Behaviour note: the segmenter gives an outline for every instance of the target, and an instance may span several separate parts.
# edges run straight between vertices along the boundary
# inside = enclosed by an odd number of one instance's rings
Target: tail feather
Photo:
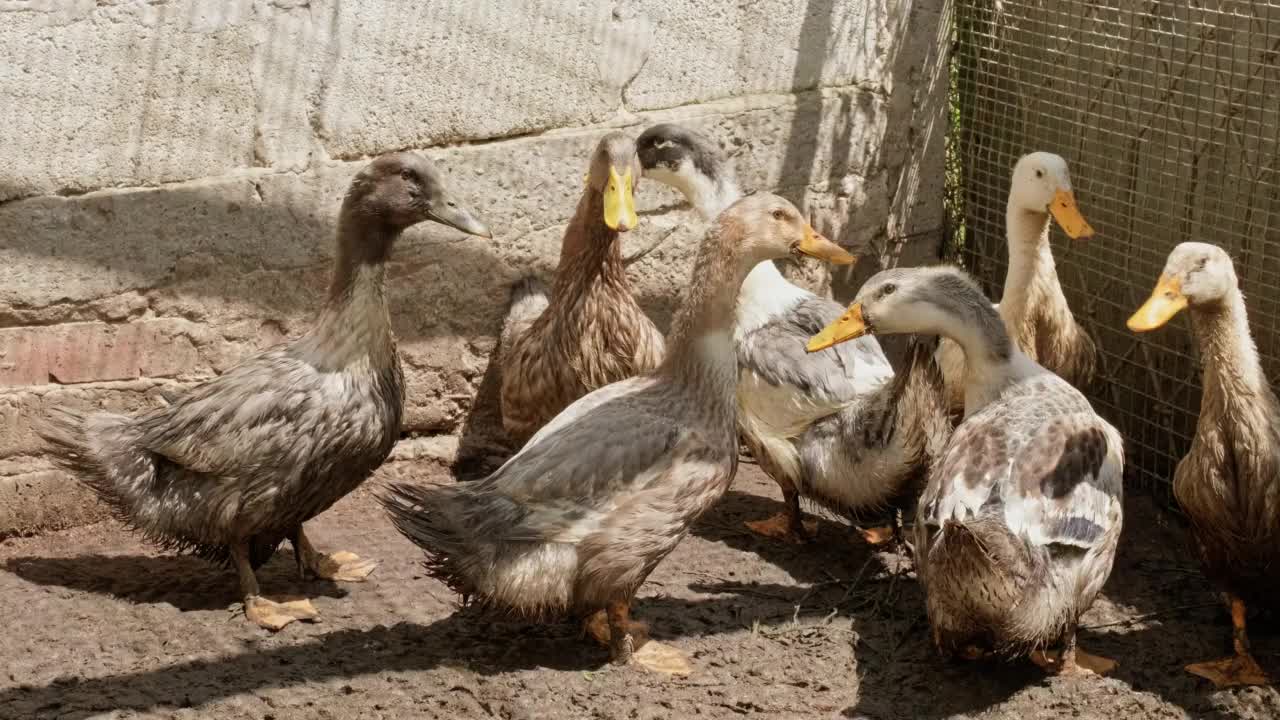
[[[1012,631],[1012,613],[1019,605],[1027,588],[1035,582],[1025,551],[1014,538],[996,523],[979,519],[963,522],[948,518],[940,526],[926,529],[933,537],[925,559],[927,567],[924,573],[930,615],[936,622],[943,617],[950,618],[942,624],[981,629],[992,639],[1001,653],[1018,643],[1017,633]]]
[[[53,407],[34,424],[35,432],[48,444],[56,463],[74,475],[117,511],[125,511],[125,503],[120,491],[111,479],[116,473],[111,472],[106,460],[95,448],[107,446],[109,438],[105,444],[101,434],[118,432],[129,422],[126,416],[100,412],[89,413],[73,408]]]
[[[35,423],[35,432],[47,442],[56,463],[96,493],[118,519],[162,548],[179,552],[189,552],[220,565],[230,565],[232,558],[228,546],[189,531],[184,511],[194,511],[192,506],[178,504],[165,493],[174,487],[175,474],[183,471],[139,444],[132,418],[107,412],[90,412],[64,407],[54,407]],[[285,537],[272,534],[249,537],[250,563],[255,570],[269,560]],[[189,493],[188,502],[197,502]]]
[[[442,506],[447,502],[447,488],[396,483],[385,485],[385,491],[379,494],[378,500],[399,532],[425,552],[427,556],[426,567],[431,575],[444,582],[457,592],[468,595],[474,591],[462,572],[458,561],[465,548],[464,540]]]
[[[533,276],[525,276],[512,287],[511,298],[501,336],[501,346],[504,353],[509,351],[516,339],[524,335],[549,305],[549,292],[544,282]]]

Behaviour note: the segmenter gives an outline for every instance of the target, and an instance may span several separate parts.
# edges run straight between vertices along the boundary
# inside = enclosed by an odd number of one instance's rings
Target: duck
[[[674,673],[688,673],[689,663],[676,649],[648,640],[645,626],[630,619],[634,596],[646,577],[685,537],[694,521],[724,494],[737,469],[736,396],[737,359],[732,338],[734,308],[740,284],[751,268],[764,259],[802,253],[836,263],[852,263],[853,257],[812,229],[790,202],[773,194],[759,193],[741,199],[718,216],[699,245],[690,284],[674,317],[663,362],[652,371],[598,388],[574,402],[541,429],[501,467],[485,479],[439,486],[389,484],[382,494],[382,502],[398,531],[425,551],[427,572],[482,609],[535,620],[576,615],[592,638],[608,648],[612,662]]]
[[[1087,389],[1096,372],[1096,348],[1087,331],[1076,321],[1066,300],[1057,275],[1049,237],[1052,217],[1071,239],[1091,238],[1095,233],[1080,211],[1075,198],[1067,163],[1061,156],[1047,152],[1033,152],[1020,158],[1013,169],[1006,211],[1006,229],[1009,260],[1002,297],[996,308],[1010,336],[1024,354],[1077,388]],[[947,382],[949,406],[954,414],[962,414],[965,403],[964,354],[955,343],[943,337],[939,344],[938,360]]]
[[[1231,258],[1224,249],[1207,243],[1183,242],[1172,250],[1151,296],[1126,323],[1133,332],[1148,332],[1163,326],[1184,309],[1188,309],[1203,368],[1202,395],[1197,427],[1189,450],[1176,467],[1173,480],[1174,497],[1190,521],[1194,542],[1207,576],[1224,591],[1233,626],[1233,654],[1227,658],[1188,665],[1186,670],[1211,681],[1216,687],[1271,684],[1271,680],[1251,655],[1246,624],[1247,608],[1258,605],[1275,607],[1280,590],[1280,426],[1280,406],[1266,377],[1249,327],[1247,310]]]
[[[928,460],[941,448],[950,430],[941,375],[926,347],[934,347],[937,341],[915,344],[904,372],[896,373],[875,337],[864,337],[822,352],[805,354],[804,341],[843,314],[845,306],[792,284],[770,259],[754,266],[744,281],[738,298],[734,337],[739,352],[738,415],[742,434],[755,460],[778,485],[783,497],[783,510],[768,519],[746,522],[748,528],[759,535],[791,543],[811,542],[817,522],[804,520],[801,498],[852,522],[867,542],[880,544],[901,533],[900,526],[858,527],[868,514],[898,507],[921,489]],[[644,130],[636,141],[644,176],[680,191],[703,221],[708,221],[741,196],[735,174],[714,141],[697,131],[675,123],[660,123]]]
[[[1108,672],[1116,663],[1080,650],[1076,639],[1080,616],[1090,607],[1111,572],[1122,525],[1123,443],[1118,431],[1095,412],[1080,390],[1027,356],[1011,338],[1002,319],[969,275],[956,267],[939,266],[881,271],[866,282],[845,314],[809,341],[812,350],[864,336],[908,333],[946,335],[962,349],[966,364],[966,412],[931,470],[918,503],[914,527],[915,566],[925,592],[927,613],[935,644],[942,653],[963,658],[1027,656],[1048,671],[1070,674]]]
[[[551,290],[535,277],[529,276],[516,283],[500,338],[502,377],[500,395],[501,414],[505,431],[520,445],[575,400],[593,390],[657,367],[664,355],[664,336],[633,298],[622,257],[620,236],[639,224],[634,205],[634,188],[641,175],[633,139],[621,132],[609,132],[598,143],[591,157],[582,195],[563,236],[560,258]]]
[[[279,630],[295,620],[314,621],[319,615],[309,599],[276,602],[261,595],[255,572],[285,539],[293,545],[299,574],[346,582],[363,581],[377,565],[350,552],[322,553],[312,545],[302,526],[360,485],[386,459],[399,437],[404,398],[404,378],[391,326],[385,287],[386,265],[402,232],[425,220],[488,239],[493,236],[486,226],[453,198],[433,163],[416,153],[400,152],[377,157],[356,173],[342,203],[337,228],[337,249],[328,296],[313,327],[299,338],[244,359],[224,373],[173,397],[169,405],[132,415],[64,406],[49,407],[36,426],[56,461],[89,487],[129,526],[160,546],[235,567],[247,619],[269,630]]]

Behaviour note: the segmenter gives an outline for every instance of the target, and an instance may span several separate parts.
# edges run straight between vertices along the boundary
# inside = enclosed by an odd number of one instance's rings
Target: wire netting
[[[1125,434],[1130,480],[1167,494],[1174,468],[1190,444],[1200,403],[1200,370],[1185,314],[1161,330],[1137,337],[1124,326],[1127,318],[1147,298],[1171,250],[1178,242],[1193,240],[1218,244],[1232,254],[1249,309],[1251,325],[1269,378],[1280,377],[1280,99],[1280,0],[1181,1],[1149,0],[954,0],[955,26],[950,170],[956,191],[948,198],[957,230],[952,249],[961,263],[975,273],[992,298],[1000,296],[1007,265],[1004,215],[1012,167],[1022,154],[1043,149],[1067,158],[1079,207],[1098,233],[1090,240],[1070,241],[1055,227],[1051,241],[1059,275],[1073,313],[1099,345],[1099,376],[1090,394],[1093,405]]]

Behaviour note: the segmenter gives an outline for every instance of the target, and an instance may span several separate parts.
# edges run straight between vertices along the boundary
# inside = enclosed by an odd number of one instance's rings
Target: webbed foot
[[[1103,675],[1112,672],[1117,666],[1116,661],[1089,653],[1074,647],[1073,650],[1060,653],[1049,653],[1039,650],[1032,652],[1030,658],[1034,663],[1049,673],[1067,676],[1096,675]]]
[[[363,559],[351,552],[341,551],[331,554],[322,553],[315,549],[300,526],[296,531],[293,540],[294,550],[299,559],[300,571],[304,567],[319,578],[340,582],[363,582],[378,565],[377,561]]]
[[[1209,680],[1219,689],[1224,688],[1253,685],[1260,686],[1271,685],[1271,680],[1267,674],[1258,664],[1251,654],[1247,653],[1217,660],[1187,665],[1185,669],[1191,673]]]
[[[254,595],[244,598],[244,610],[247,618],[258,625],[274,632],[280,630],[295,620],[310,622],[319,621],[320,616],[309,599],[278,602]]]
[[[314,553],[308,560],[308,566],[315,575],[324,579],[341,582],[363,582],[376,569],[378,562],[374,560],[362,559],[353,553],[345,551],[341,551],[332,554]]]
[[[651,671],[675,675],[689,675],[692,671],[689,660],[683,652],[669,645],[650,639],[645,623],[629,620],[629,605],[622,603],[615,603],[607,610],[596,612],[584,621],[584,630],[599,643],[609,649],[611,662],[618,665],[634,663]]]
[[[793,544],[805,544],[811,541],[817,530],[818,525],[816,520],[803,521],[788,512],[783,511],[766,520],[745,522],[744,525],[755,534]]]
[[[894,540],[896,536],[895,528],[891,526],[879,526],[881,527],[861,528],[857,528],[857,532],[868,545],[875,546],[879,546],[887,544]]]
[[[991,652],[977,645],[969,644],[958,648],[954,653],[956,658],[966,661],[977,661],[985,659],[991,656]]]
[[[693,671],[687,655],[675,647],[656,641],[650,640],[632,653],[632,661],[641,666],[651,671],[672,675],[689,675]]]

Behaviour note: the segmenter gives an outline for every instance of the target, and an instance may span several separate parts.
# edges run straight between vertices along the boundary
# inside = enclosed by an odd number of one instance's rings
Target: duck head
[[[466,233],[486,238],[493,237],[488,228],[453,198],[446,188],[439,172],[427,158],[411,152],[396,152],[377,157],[362,169],[353,180],[344,205],[353,214],[367,223],[380,225],[396,233],[423,221],[431,221],[454,228]]]
[[[1070,238],[1079,239],[1091,237],[1094,232],[1079,210],[1073,192],[1066,161],[1058,155],[1046,152],[1036,152],[1021,157],[1014,167],[1008,203],[1011,209],[1042,214],[1048,212]]]
[[[1161,327],[1185,308],[1211,308],[1220,305],[1237,287],[1237,279],[1230,256],[1221,247],[1201,242],[1184,242],[1175,247],[1168,257],[1165,267],[1149,299],[1129,318],[1127,325],[1133,332],[1145,332]]]
[[[868,279],[844,314],[810,339],[806,350],[814,352],[866,335],[920,334],[945,336],[960,340],[974,328],[987,340],[996,356],[1008,356],[1008,339],[990,302],[970,277],[959,268],[939,266],[933,267],[898,268],[885,270]]]
[[[661,123],[646,129],[636,141],[637,151],[645,176],[674,188],[706,219],[712,218],[738,197],[736,182],[732,171],[719,148],[710,138],[688,128],[672,123]]]
[[[639,224],[635,208],[634,195],[635,186],[642,172],[637,156],[635,143],[622,132],[611,132],[601,139],[594,152],[585,180],[588,191],[601,193],[603,197],[603,222],[612,231],[625,232],[635,228]]]
[[[732,253],[747,269],[767,260],[806,255],[839,265],[853,264],[856,258],[815,230],[792,203],[781,197],[770,193],[763,192],[747,196],[730,206],[717,218],[717,227],[723,242],[731,246],[725,250]]]

